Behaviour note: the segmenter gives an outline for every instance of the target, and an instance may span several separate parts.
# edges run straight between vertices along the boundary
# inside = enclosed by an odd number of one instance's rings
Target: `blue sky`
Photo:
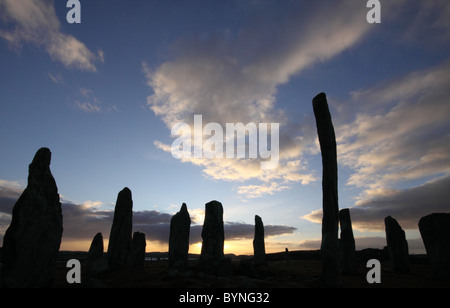
[[[448,212],[450,159],[449,119],[450,59],[450,6],[447,1],[381,1],[381,24],[368,24],[366,1],[164,1],[81,1],[81,24],[68,24],[66,1],[0,0],[0,238],[9,224],[12,207],[27,183],[27,167],[37,150],[44,145],[52,151],[51,170],[56,180],[63,205],[64,227],[62,249],[87,250],[95,232],[102,232],[107,240],[117,193],[128,186],[133,192],[135,231],[145,231],[148,242],[147,251],[167,250],[168,222],[185,201],[193,219],[191,251],[198,251],[204,204],[212,200],[223,202],[226,225],[226,252],[252,253],[254,215],[261,216],[266,227],[266,246],[268,251],[316,249],[320,246],[321,192],[321,162],[311,101],[318,92],[326,92],[336,132],[338,147],[340,208],[351,208],[357,248],[385,246],[383,217],[393,215],[406,231],[411,251],[424,251],[416,225],[421,216],[434,212]],[[202,114],[204,123],[280,123],[280,161],[277,169],[263,172],[259,167],[261,159],[175,159],[170,152],[172,124],[179,121],[192,125],[194,114]]]

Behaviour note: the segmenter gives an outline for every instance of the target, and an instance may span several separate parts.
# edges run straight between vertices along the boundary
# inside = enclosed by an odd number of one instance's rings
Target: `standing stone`
[[[253,243],[254,253],[254,261],[255,265],[265,265],[267,264],[266,259],[265,249],[264,234],[264,226],[261,218],[257,215],[255,215],[255,231]]]
[[[5,287],[50,287],[53,280],[57,256],[61,241],[63,229],[63,220],[60,201],[57,186],[50,170],[51,153],[48,148],[42,148],[36,153],[32,162],[29,166],[28,185],[14,206],[12,213],[12,221],[4,236],[2,256],[3,270],[3,283]]]
[[[107,254],[110,268],[111,269],[126,267],[128,254],[131,248],[132,222],[132,208],[133,204],[131,190],[125,187],[118,195],[115,208],[113,223],[111,229]]]
[[[340,238],[340,242],[341,260],[340,258],[341,273],[345,275],[352,275],[357,273],[357,265],[356,256],[355,243],[350,215],[350,210],[347,208],[339,211],[340,228],[341,230]]]
[[[321,250],[322,266],[322,279],[325,287],[339,287],[339,253],[338,230],[338,180],[337,159],[335,133],[330,114],[325,93],[319,93],[313,100],[313,106],[321,151],[323,168],[322,179],[323,203],[322,234]]]
[[[138,232],[134,232],[131,247],[128,258],[128,265],[130,268],[137,269],[139,270],[144,268],[145,264],[146,237],[144,233]]]
[[[104,250],[103,237],[101,231],[94,236],[92,241],[88,252],[87,259],[87,265],[86,263],[87,271],[87,278],[90,279],[94,275],[100,272],[107,270],[107,263],[104,257]]]
[[[419,229],[422,237],[429,261],[431,265],[435,277],[442,279],[450,280],[450,213],[434,213],[421,218],[419,222]]]
[[[231,270],[231,260],[224,257],[224,237],[223,214],[223,208],[221,203],[217,201],[211,201],[205,205],[205,217],[202,232],[202,237],[203,241],[199,263],[200,270],[208,274],[223,275],[228,275]]]
[[[409,256],[408,245],[404,231],[395,219],[390,216],[385,218],[386,237],[388,250],[391,262],[391,266],[392,270],[405,273],[410,271],[410,265]]]
[[[190,216],[185,203],[183,203],[181,208],[179,212],[174,215],[171,219],[170,227],[169,246],[169,262],[170,266],[180,271],[186,271],[188,264],[189,238],[191,221]]]

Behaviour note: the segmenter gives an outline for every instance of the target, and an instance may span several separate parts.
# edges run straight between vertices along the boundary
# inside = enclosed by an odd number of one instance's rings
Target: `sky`
[[[321,239],[322,173],[321,157],[311,100],[320,92],[326,93],[336,135],[338,160],[339,208],[350,208],[356,249],[386,246],[384,218],[389,215],[395,218],[406,232],[410,253],[424,253],[424,248],[417,225],[420,218],[433,212],[450,212],[450,53],[450,3],[446,0],[404,0],[380,1],[380,23],[368,23],[367,15],[371,9],[364,0],[303,1],[247,0],[207,1],[100,0],[80,1],[80,23],[69,23],[66,17],[71,8],[65,0],[0,0],[0,242],[11,220],[12,208],[27,184],[28,166],[39,148],[48,147],[52,153],[51,170],[57,184],[62,205],[64,229],[61,250],[87,250],[96,232],[102,232],[107,247],[117,193],[128,186],[133,196],[133,230],[146,233],[147,252],[168,250],[170,219],[185,202],[191,217],[190,252],[200,253],[205,204],[212,200],[219,200],[224,207],[225,253],[253,254],[254,215],[261,216],[265,226],[266,252],[320,248]],[[173,144],[180,136],[171,129],[178,123],[184,123],[195,134],[194,115],[202,115],[201,128],[212,122],[226,133],[226,123],[256,123],[278,123],[280,132],[267,135],[269,146],[278,136],[278,165],[271,169],[260,168],[265,159],[259,150],[257,157],[190,157],[177,158],[172,155]]]

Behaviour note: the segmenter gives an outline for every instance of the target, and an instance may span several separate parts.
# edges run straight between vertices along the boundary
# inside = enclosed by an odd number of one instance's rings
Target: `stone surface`
[[[174,215],[171,219],[170,227],[169,246],[169,265],[175,268],[179,271],[183,271],[187,270],[188,261],[189,241],[190,229],[191,221],[190,216],[185,203],[183,203],[181,208],[179,212]]]
[[[202,231],[202,240],[203,240],[199,264],[200,270],[205,273],[224,276],[229,275],[231,270],[231,260],[224,257],[224,237],[223,214],[223,208],[221,203],[217,201],[211,201],[205,205],[205,218]]]
[[[430,263],[435,277],[443,279],[450,280],[450,213],[435,213],[422,217],[419,222],[419,228],[421,235],[427,254],[428,259]]]
[[[140,232],[134,232],[130,252],[129,250],[128,261],[128,265],[130,268],[137,269],[143,269],[145,265],[146,238],[144,233]]]
[[[125,187],[118,195],[115,208],[113,222],[110,234],[107,254],[108,256],[109,268],[112,269],[127,267],[127,261],[129,250],[130,252],[132,237],[132,211],[133,203],[131,190]]]
[[[88,279],[92,276],[100,272],[107,270],[108,266],[106,258],[104,256],[104,249],[103,238],[102,233],[98,232],[94,237],[91,243],[87,256],[86,271]]]
[[[51,153],[48,148],[42,148],[36,153],[32,162],[29,166],[28,185],[16,203],[13,209],[11,223],[4,236],[2,256],[3,270],[3,284],[7,287],[48,287],[52,283],[63,230],[63,220],[60,201],[57,186],[50,170]]]
[[[391,264],[391,268],[395,271],[400,272],[410,272],[410,266],[408,245],[404,231],[396,220],[390,216],[385,217],[386,240]]]
[[[355,244],[354,235],[353,235],[351,219],[350,214],[350,210],[347,208],[339,211],[340,229],[341,229],[340,238],[340,250],[341,254],[340,262],[341,274],[348,275],[352,275],[357,273],[357,264]]]
[[[255,265],[267,265],[265,249],[264,234],[264,226],[261,218],[257,215],[255,215],[255,231],[253,243],[254,253],[254,261]]]
[[[319,93],[313,100],[313,106],[321,152],[323,169],[322,176],[323,210],[321,251],[322,261],[322,280],[325,287],[339,287],[339,253],[338,230],[338,181],[337,158],[335,133],[325,93]]]

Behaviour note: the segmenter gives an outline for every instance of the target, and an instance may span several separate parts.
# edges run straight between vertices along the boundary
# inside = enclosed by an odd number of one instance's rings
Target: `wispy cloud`
[[[176,123],[183,122],[192,125],[194,114],[201,114],[205,123],[214,122],[223,125],[227,123],[278,123],[284,128],[280,132],[280,162],[277,169],[266,172],[259,168],[260,160],[202,159],[184,159],[183,162],[188,162],[202,167],[205,175],[219,180],[240,181],[256,180],[260,183],[244,184],[237,189],[244,198],[258,197],[286,189],[296,182],[307,184],[317,179],[316,175],[306,169],[307,161],[304,155],[314,147],[315,136],[310,126],[299,127],[292,124],[291,120],[284,110],[276,108],[277,87],[289,81],[292,76],[315,64],[329,59],[358,42],[369,31],[369,26],[365,19],[366,9],[364,5],[355,5],[354,1],[327,1],[327,10],[320,5],[308,3],[308,10],[302,9],[302,4],[285,3],[278,5],[263,16],[258,9],[251,13],[251,25],[245,26],[235,33],[227,29],[217,35],[211,35],[208,39],[200,38],[192,38],[178,42],[177,49],[184,53],[175,53],[174,58],[153,69],[143,65],[148,84],[152,88],[154,93],[148,97],[148,105],[154,113],[162,119],[169,129]],[[157,147],[167,151],[170,147],[157,141]]]
[[[56,84],[60,84],[64,82],[64,79],[60,73],[58,73],[54,74],[49,72],[48,75],[48,76],[52,81],[52,82]]]
[[[358,113],[353,121],[338,128],[339,143],[338,148],[340,163],[351,168],[355,171],[349,179],[347,184],[365,188],[364,198],[376,194],[381,190],[394,189],[398,183],[438,176],[450,173],[450,159],[448,155],[450,148],[450,121],[450,106],[447,101],[450,94],[450,61],[435,68],[414,72],[395,81],[370,89],[354,92],[350,106],[356,107]]]
[[[115,112],[119,112],[119,109],[115,106],[104,106],[101,101],[93,90],[85,87],[79,87],[78,91],[79,93],[78,98],[74,100],[74,107],[84,112],[89,113],[97,113],[110,112],[114,111]]]
[[[0,0],[1,16],[6,24],[12,24],[14,28],[0,29],[0,37],[8,41],[14,49],[20,49],[24,43],[30,43],[39,46],[43,46],[52,59],[60,62],[66,67],[89,71],[97,71],[95,62],[99,61],[104,62],[103,50],[97,54],[89,50],[85,45],[73,36],[65,34],[60,31],[60,23],[54,10],[53,1],[47,0]]]

